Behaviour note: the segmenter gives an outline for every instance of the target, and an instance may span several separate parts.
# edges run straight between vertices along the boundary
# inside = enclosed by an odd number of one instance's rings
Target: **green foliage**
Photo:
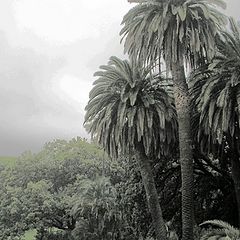
[[[21,239],[22,240],[35,240],[36,235],[36,231],[32,230],[28,230],[30,231],[27,231]]]
[[[117,195],[115,187],[110,183],[109,179],[102,177],[93,181],[85,180],[75,184],[77,188],[78,188],[82,195],[81,200],[77,199],[73,209],[72,210],[72,214],[81,220],[79,220],[75,229],[73,235],[79,238],[88,240],[101,239],[99,240],[121,239],[121,224],[123,224],[121,212],[120,213],[117,201]]]
[[[46,144],[43,150],[37,154],[25,153],[19,158],[14,168],[0,169],[0,226],[3,230],[0,234],[0,239],[19,239],[26,230],[36,228],[38,237],[41,237],[42,226],[45,240],[54,239],[105,239],[114,239],[139,240],[140,235],[145,238],[154,236],[149,213],[147,209],[145,194],[137,164],[126,158],[121,158],[117,162],[107,159],[98,147],[79,139],[70,142],[59,140]],[[197,223],[211,217],[231,219],[232,215],[230,211],[233,205],[231,194],[234,190],[224,175],[216,175],[209,164],[206,173],[197,164],[196,187],[196,195]],[[161,161],[153,161],[152,165],[159,195],[163,210],[164,219],[172,223],[171,229],[176,229],[180,236],[180,167],[173,158]],[[59,231],[49,231],[53,226],[58,227]],[[56,218],[61,223],[56,224]]]
[[[207,166],[202,168],[210,172],[209,177],[214,178],[213,187],[215,190],[208,191],[211,198],[207,200],[208,204],[212,209],[204,219],[216,217],[215,214],[221,212],[220,218],[235,224],[237,211],[226,208],[229,204],[236,204],[236,195],[239,199],[237,192],[235,197],[231,192],[234,193],[233,180],[236,185],[236,179],[232,173],[232,165],[234,160],[238,161],[240,152],[239,137],[239,120],[240,114],[239,103],[240,99],[238,94],[240,90],[239,86],[240,66],[240,32],[238,24],[232,19],[230,19],[230,29],[221,32],[216,39],[216,54],[211,63],[199,69],[192,74],[192,78],[190,82],[190,90],[192,98],[193,116],[194,135],[197,147],[199,143],[199,151],[203,152],[207,156],[202,156],[202,162]],[[220,200],[221,206],[217,206]],[[236,205],[235,209],[240,209]]]
[[[196,130],[198,131],[198,140],[201,144],[201,149],[206,151],[207,150],[214,152],[217,144],[225,146],[222,147],[233,148],[239,151],[240,147],[238,141],[234,140],[239,137],[240,111],[239,105],[240,99],[240,53],[240,29],[233,19],[230,19],[231,31],[222,31],[220,35],[217,39],[217,53],[211,64],[203,68],[201,68],[192,75],[191,86],[192,104],[196,106],[195,120],[195,124],[199,126]],[[225,145],[226,142],[228,142],[228,146]]]
[[[2,156],[0,158],[0,165],[11,167],[15,165],[16,161],[16,157]]]
[[[124,25],[120,33],[125,39],[125,51],[132,57],[137,59],[142,63],[146,63],[154,64],[158,58],[164,57],[167,65],[167,69],[171,70],[171,65],[182,60],[183,56],[192,67],[196,67],[207,59],[211,59],[214,55],[215,37],[217,30],[223,26],[225,22],[225,17],[217,10],[216,6],[225,8],[226,4],[221,0],[180,0],[176,1],[150,0],[144,0],[133,8],[124,16],[122,23]]]
[[[206,219],[213,218],[220,219],[231,222],[231,224],[237,224],[237,204],[234,193],[234,186],[230,175],[230,171],[225,167],[224,172],[220,166],[215,167],[216,165],[211,166],[211,162],[207,164],[204,160],[201,165],[197,164],[195,166],[195,203],[196,223],[201,223]]]
[[[119,203],[126,223],[128,227],[127,236],[124,238],[131,240],[138,240],[141,235],[143,240],[148,237],[154,237],[154,230],[153,228],[150,214],[148,210],[145,191],[137,162],[126,158],[119,161],[123,169],[124,167],[124,174],[121,182],[117,186],[117,191],[119,195]],[[180,166],[172,159],[160,160],[156,159],[155,161],[150,161],[154,170],[153,173],[157,189],[163,212],[163,216],[166,221],[169,221],[169,230],[173,231],[177,229],[179,232],[180,225],[180,221],[179,217],[180,211]]]
[[[98,201],[97,207],[106,208],[105,202],[108,197],[110,203],[115,204],[114,188],[111,184],[118,182],[119,177],[121,170],[113,160],[110,161],[99,148],[79,138],[70,141],[58,140],[52,142],[45,145],[42,151],[34,155],[28,152],[22,155],[17,161],[18,164],[11,168],[5,168],[1,169],[0,180],[0,228],[4,230],[0,232],[0,239],[18,239],[29,229],[37,229],[38,235],[42,228],[44,232],[50,228],[55,228],[60,229],[64,232],[72,232],[81,221],[88,223],[89,219],[87,214],[84,215],[86,209],[91,209],[94,213],[98,210],[88,206],[90,200],[94,203],[95,194],[92,199],[87,199],[87,189],[97,184],[106,182],[106,184],[111,190],[108,195],[104,195],[104,199]],[[97,215],[102,216],[103,212],[98,212]],[[117,219],[115,214],[115,218],[110,221],[114,222]],[[108,207],[105,212],[110,211]],[[86,190],[83,192],[83,185]],[[94,228],[93,233],[94,232],[98,228]]]
[[[134,150],[140,142],[143,145],[146,155],[154,154],[156,156],[169,153],[170,148],[175,146],[177,130],[176,113],[173,104],[173,99],[167,93],[155,80],[161,81],[161,77],[156,75],[154,79],[150,74],[149,69],[141,69],[136,65],[125,60],[121,60],[115,57],[111,57],[108,65],[101,66],[101,71],[96,72],[94,75],[100,77],[94,82],[94,86],[89,95],[90,99],[86,107],[85,126],[92,135],[103,147],[110,156],[117,158],[119,153],[125,154],[129,154],[129,150]]]
[[[235,228],[226,222],[218,220],[208,220],[210,221],[206,221],[199,225],[202,226],[206,225],[210,225],[215,228],[213,228],[205,232],[203,236],[202,235],[201,240],[219,239],[234,240],[238,240],[240,237],[240,233],[239,229]]]

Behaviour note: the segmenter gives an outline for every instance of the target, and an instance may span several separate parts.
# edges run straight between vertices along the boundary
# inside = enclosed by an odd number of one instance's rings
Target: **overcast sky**
[[[111,55],[123,57],[123,48],[120,44],[119,32],[121,28],[120,24],[123,16],[132,6],[125,0],[4,0],[0,0],[0,107],[1,111],[0,124],[0,156],[13,155],[18,155],[27,150],[38,151],[45,142],[58,138],[70,139],[77,136],[87,137],[83,125],[84,108],[88,100],[88,93],[94,80],[93,74],[101,64],[106,64]],[[239,7],[238,0],[228,0],[228,13],[237,18],[239,14]]]

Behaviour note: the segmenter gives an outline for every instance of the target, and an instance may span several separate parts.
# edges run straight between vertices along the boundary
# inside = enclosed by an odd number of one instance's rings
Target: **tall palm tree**
[[[194,104],[197,108],[199,121],[199,127],[198,140],[202,146],[202,150],[208,151],[213,153],[217,150],[214,146],[218,145],[226,152],[227,150],[231,163],[231,172],[235,187],[236,197],[238,205],[239,224],[240,226],[240,144],[239,140],[240,130],[240,26],[232,19],[230,19],[230,31],[222,31],[216,42],[217,50],[216,56],[213,60],[211,64],[204,68],[201,68],[194,73],[192,77],[193,77],[191,90]]]
[[[156,236],[158,240],[163,239],[167,239],[165,226],[152,173],[151,166],[149,159],[153,157],[159,157],[163,154],[168,154],[170,149],[175,146],[177,127],[176,115],[173,104],[173,99],[169,96],[165,90],[159,87],[159,83],[154,82],[149,69],[139,68],[137,65],[130,63],[126,60],[121,60],[115,57],[111,57],[108,65],[100,66],[101,70],[94,74],[99,77],[94,83],[94,86],[90,93],[90,99],[86,107],[85,124],[92,135],[103,147],[110,156],[117,158],[119,154],[132,154],[138,162],[147,198],[148,206],[151,214]]]
[[[183,235],[183,240],[189,240],[193,239],[193,225],[194,221],[193,200],[193,168],[192,141],[190,125],[189,93],[185,73],[187,67],[194,68],[206,62],[214,56],[214,39],[218,29],[224,24],[224,17],[215,7],[215,5],[225,7],[225,3],[221,0],[142,0],[139,4],[134,7],[124,16],[122,24],[124,25],[120,33],[125,41],[125,51],[134,59],[136,59],[143,64],[155,64],[163,57],[165,61],[167,72],[171,72],[173,78],[175,103],[178,117],[179,130],[180,158],[182,177],[182,213]]]

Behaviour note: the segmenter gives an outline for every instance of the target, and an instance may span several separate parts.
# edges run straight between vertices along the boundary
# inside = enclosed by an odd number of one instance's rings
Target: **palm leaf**
[[[124,154],[128,152],[131,147],[135,148],[142,144],[146,154],[154,154],[159,157],[163,152],[162,149],[166,149],[165,154],[170,147],[163,147],[171,144],[173,147],[176,142],[176,136],[177,126],[175,109],[173,103],[173,98],[164,90],[156,79],[160,80],[160,76],[153,76],[149,74],[150,68],[147,67],[143,69],[136,65],[125,60],[121,60],[116,57],[111,57],[107,66],[101,66],[102,71],[98,71],[96,75],[101,77],[94,82],[94,86],[89,95],[90,99],[86,107],[85,124],[88,130],[97,140],[111,157],[117,157],[120,152]],[[169,126],[168,137],[165,132]],[[162,147],[157,146],[162,145]]]

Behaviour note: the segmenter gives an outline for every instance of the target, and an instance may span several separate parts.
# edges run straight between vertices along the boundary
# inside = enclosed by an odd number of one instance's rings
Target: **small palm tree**
[[[79,236],[83,239],[93,239],[106,240],[119,239],[119,233],[121,232],[116,229],[116,226],[121,226],[122,221],[121,217],[121,213],[118,208],[117,201],[116,203],[117,195],[116,190],[107,177],[98,177],[94,180],[86,179],[79,179],[76,185],[76,192],[75,203],[71,213],[79,219],[80,219],[77,224],[74,233]]]
[[[229,224],[223,221],[219,220],[208,220],[210,221],[206,221],[199,226],[210,225],[215,228],[206,231],[204,234],[201,238],[201,240],[214,240],[214,239],[236,240],[240,239],[240,231]]]
[[[167,154],[171,148],[175,146],[177,130],[176,113],[173,104],[173,100],[164,89],[154,82],[149,69],[143,69],[136,65],[125,60],[123,61],[115,57],[111,57],[108,65],[100,66],[101,70],[94,74],[99,77],[94,83],[94,87],[90,93],[90,99],[86,107],[85,124],[92,135],[103,147],[110,156],[117,158],[119,153],[124,154],[131,155],[138,160],[140,170],[147,197],[148,205],[150,210],[157,239],[166,239],[166,231],[164,222],[162,216],[162,212],[160,207],[149,160],[152,157],[159,157],[163,154]]]
[[[193,74],[191,92],[193,104],[197,107],[196,118],[199,125],[198,134],[198,140],[201,145],[202,151],[220,154],[216,151],[219,147],[228,153],[231,163],[232,177],[234,182],[239,214],[239,225],[240,223],[240,147],[239,137],[240,131],[240,28],[236,22],[232,19],[230,19],[230,31],[222,31],[220,36],[217,39],[217,53],[211,64],[204,68],[201,68]]]
[[[194,68],[205,63],[214,56],[215,36],[218,30],[224,23],[224,18],[215,7],[215,5],[225,7],[225,3],[221,0],[134,0],[139,4],[132,8],[124,17],[122,22],[124,25],[120,34],[125,38],[125,51],[134,59],[136,59],[143,64],[151,64],[156,65],[159,60],[163,57],[166,63],[167,72],[171,72],[173,79],[175,104],[178,117],[179,131],[180,157],[182,176],[182,213],[183,235],[183,240],[189,240],[193,239],[193,225],[194,221],[193,206],[193,158],[191,146],[192,142],[190,123],[189,92],[185,74],[186,66]]]

